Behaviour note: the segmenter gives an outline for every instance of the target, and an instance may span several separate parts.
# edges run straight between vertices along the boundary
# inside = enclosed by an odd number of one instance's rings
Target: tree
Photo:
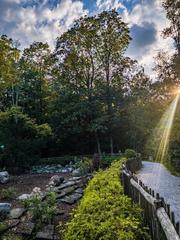
[[[64,85],[68,86],[73,91],[88,100],[89,108],[90,112],[89,117],[89,125],[93,126],[88,128],[94,133],[97,140],[97,144],[99,147],[99,138],[97,134],[97,129],[108,129],[111,153],[113,153],[113,138],[112,134],[113,128],[113,120],[115,113],[115,108],[113,108],[113,96],[112,91],[113,85],[121,84],[123,67],[122,64],[123,54],[130,40],[128,27],[121,19],[119,15],[116,11],[113,10],[108,12],[104,12],[96,16],[82,18],[75,23],[74,27],[57,39],[56,55],[60,60],[59,64],[61,71],[60,75]],[[102,119],[98,121],[99,117],[93,117],[94,106],[94,102],[99,103],[105,111],[103,111],[105,122],[107,126],[102,127]],[[94,97],[97,92],[101,92],[98,95],[99,101]]]
[[[21,84],[21,93],[20,104],[25,112],[31,117],[36,119],[38,123],[46,122],[47,117],[48,105],[51,95],[50,91],[52,82],[52,75],[53,67],[55,60],[52,55],[49,48],[48,44],[39,42],[34,42],[30,47],[25,49],[22,56],[20,60]]]
[[[2,35],[0,39],[0,109],[6,109],[7,107],[18,106],[19,91],[18,87],[19,83],[19,78],[18,63],[20,56],[20,51],[17,47],[17,44],[11,39],[4,35]]]
[[[178,0],[165,0],[163,3],[163,7],[164,7],[166,11],[166,15],[167,17],[170,21],[170,27],[165,28],[163,33],[165,37],[172,37],[175,43],[177,51],[178,51],[178,55],[180,58],[180,28],[179,23],[180,9],[180,5]]]
[[[37,161],[41,154],[41,149],[45,146],[52,134],[51,129],[47,124],[38,125],[31,119],[27,115],[23,114],[19,108],[12,108],[5,112],[0,112],[0,143],[4,145],[4,149],[2,154],[0,156],[0,162],[2,167],[5,167],[12,172],[16,169],[23,171],[29,167]]]

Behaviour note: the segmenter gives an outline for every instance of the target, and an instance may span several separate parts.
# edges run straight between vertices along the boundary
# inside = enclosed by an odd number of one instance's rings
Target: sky
[[[130,29],[131,37],[133,38],[126,53],[130,57],[139,61],[140,64],[144,66],[146,73],[150,75],[154,80],[155,74],[152,70],[154,63],[154,56],[161,50],[173,52],[173,44],[171,39],[164,39],[162,36],[162,30],[169,25],[165,12],[161,5],[161,0],[0,0],[0,35],[5,34],[12,38],[14,40],[18,40],[21,44],[22,49],[29,46],[32,42],[37,41],[48,42],[52,49],[54,49],[56,38],[73,25],[73,22],[80,17],[86,15],[93,15],[105,10],[109,10],[114,8],[121,14],[124,21],[128,23]]]

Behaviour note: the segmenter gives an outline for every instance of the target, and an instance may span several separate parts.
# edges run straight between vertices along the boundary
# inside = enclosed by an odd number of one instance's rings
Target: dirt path
[[[180,177],[173,176],[162,164],[153,162],[143,162],[143,168],[137,173],[137,177],[146,185],[153,189],[156,192],[160,193],[161,196],[164,197],[165,201],[171,205],[171,209],[175,212],[175,216],[177,221],[180,221]]]

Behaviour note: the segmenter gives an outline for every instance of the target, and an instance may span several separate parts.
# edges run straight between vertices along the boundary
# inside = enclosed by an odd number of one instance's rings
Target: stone
[[[24,208],[15,208],[11,210],[9,216],[10,219],[18,219],[19,218],[24,214],[25,210]]]
[[[71,186],[73,187],[69,187],[62,190],[62,192],[61,192],[57,195],[57,199],[59,199],[70,193],[72,193],[75,189],[75,187]]]
[[[0,218],[4,219],[5,218],[6,218],[10,211],[12,206],[10,203],[0,203]]]
[[[84,192],[83,188],[77,188],[75,191],[75,193],[83,194]]]
[[[18,226],[12,229],[13,231],[13,232],[24,235],[25,236],[30,236],[32,233],[34,229],[35,225],[35,224],[29,221],[24,221],[26,222],[21,222]]]
[[[43,240],[53,240],[54,238],[54,225],[48,225],[46,226],[36,234],[36,239]]]
[[[72,177],[67,180],[71,181],[77,181],[81,179],[80,175],[79,177]]]
[[[63,202],[71,205],[78,201],[82,196],[82,194],[76,193],[74,193],[74,194],[66,196],[60,200],[62,201],[60,202]]]
[[[62,176],[55,175],[51,177],[49,185],[58,186],[62,183],[64,182],[64,177]]]
[[[24,194],[20,195],[18,198],[17,196],[17,200],[23,200],[21,201],[26,200],[31,198],[31,194]]]
[[[67,182],[66,182],[60,185],[58,188],[60,190],[68,187],[73,186],[76,184],[75,181],[69,181]]]
[[[80,173],[80,169],[76,169],[72,171],[73,176],[80,176],[81,174]]]
[[[9,178],[9,173],[7,171],[3,171],[1,172],[0,173],[0,183],[4,184],[8,182],[10,177]]]

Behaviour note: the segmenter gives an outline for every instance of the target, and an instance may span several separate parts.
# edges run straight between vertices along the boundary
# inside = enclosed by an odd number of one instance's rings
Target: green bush
[[[138,156],[137,155],[136,151],[132,149],[126,149],[124,154],[126,158],[130,158]]]
[[[89,183],[84,196],[76,210],[74,211],[72,220],[67,224],[67,231],[65,232],[64,239],[67,240],[113,240],[132,240],[149,239],[142,225],[142,219],[141,210],[135,205],[133,205],[131,201],[127,196],[123,195],[123,188],[120,182],[119,172],[121,164],[120,161],[115,161],[109,169],[102,171],[98,172],[95,176]]]
[[[49,225],[52,221],[52,217],[54,216],[56,209],[56,194],[53,192],[49,192],[47,195],[45,200],[43,202],[41,198],[41,197],[37,195],[32,198],[28,200],[25,200],[24,205],[29,211],[31,213],[33,221],[36,223],[36,228],[38,228],[44,223],[49,223]]]
[[[86,157],[76,163],[76,169],[77,167],[80,171],[80,174],[83,175],[89,173],[93,171],[93,163],[92,159]]]
[[[0,198],[2,199],[6,199],[13,198],[14,197],[16,193],[16,189],[14,187],[10,187],[6,189],[2,189],[0,193]]]
[[[0,155],[0,165],[7,168],[11,172],[16,169],[22,171],[27,168],[31,166],[39,157],[41,150],[46,144],[48,140],[52,133],[50,128],[48,124],[37,125],[34,121],[27,116],[28,115],[23,114],[19,108],[12,108],[4,112],[0,112],[0,144],[4,144],[4,148]]]

